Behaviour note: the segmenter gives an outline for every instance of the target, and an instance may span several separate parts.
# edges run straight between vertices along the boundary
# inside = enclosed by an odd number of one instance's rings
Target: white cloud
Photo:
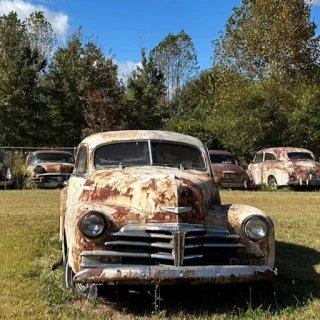
[[[305,1],[309,2],[315,6],[320,6],[320,0],[313,0],[309,1],[311,0],[307,0]]]
[[[139,66],[141,66],[141,62],[135,63],[137,62],[129,61],[115,61],[117,60],[113,61],[118,65],[118,74],[119,76],[124,82],[126,84],[128,78],[135,69]]]
[[[12,11],[17,12],[19,18],[23,20],[29,16],[32,12],[37,11],[43,11],[45,16],[51,24],[53,29],[57,36],[61,40],[65,40],[69,27],[69,16],[62,12],[57,12],[49,10],[48,8],[40,4],[33,4],[27,1],[19,0],[0,0],[0,15],[7,14]]]

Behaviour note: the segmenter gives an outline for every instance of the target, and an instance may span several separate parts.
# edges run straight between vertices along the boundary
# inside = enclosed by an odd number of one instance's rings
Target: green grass
[[[150,294],[121,292],[106,293],[98,300],[93,302],[87,301],[62,287],[62,270],[51,271],[51,267],[61,256],[58,237],[59,229],[59,190],[39,190],[9,191],[0,191],[0,319],[156,319],[164,318],[175,319],[307,319],[319,319],[320,309],[320,192],[274,192],[222,191],[221,196],[223,203],[242,203],[257,207],[268,213],[273,219],[276,231],[276,262],[279,272],[276,287],[276,296],[266,303],[253,287],[251,294],[248,288],[221,287],[198,290],[194,288],[161,290],[160,295],[161,303],[159,312],[154,313],[154,300],[152,288]],[[271,300],[272,306],[268,307]]]

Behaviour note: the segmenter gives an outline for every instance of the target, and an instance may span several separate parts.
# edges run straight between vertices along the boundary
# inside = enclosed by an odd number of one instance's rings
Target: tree
[[[126,129],[128,128],[126,111],[125,106],[125,92],[124,87],[118,78],[117,67],[112,58],[105,58],[100,48],[96,47],[93,43],[88,43],[84,51],[85,55],[85,76],[84,80],[85,92],[85,101],[84,114],[86,126],[83,131],[83,135],[87,135],[99,132]]]
[[[30,14],[30,15],[26,20],[26,26],[28,33],[28,38],[32,49],[37,49],[39,53],[39,58],[43,60],[47,60],[51,57],[53,49],[56,43],[56,37],[54,33],[51,25],[46,19],[43,12],[36,11]]]
[[[150,58],[154,61],[156,67],[164,74],[167,88],[167,101],[174,95],[176,90],[181,88],[186,81],[197,74],[198,70],[197,54],[190,36],[182,30],[179,34],[170,34],[153,49],[150,54]]]
[[[147,59],[145,49],[141,49],[142,60],[141,65],[136,68],[128,79],[127,96],[128,111],[131,115],[128,119],[131,129],[162,129],[164,123],[169,116],[165,107],[164,99],[166,92],[166,88],[164,84],[164,76],[160,70],[156,66],[151,56]]]
[[[117,67],[111,58],[106,58],[101,49],[94,40],[90,39],[85,42],[80,29],[68,39],[65,47],[59,47],[53,56],[50,67],[50,71],[46,78],[47,89],[50,94],[48,100],[52,113],[52,117],[54,125],[54,131],[58,133],[55,140],[55,144],[74,146],[80,142],[84,135],[95,133],[99,131],[118,129],[126,127],[125,118],[123,110],[125,97],[124,93],[124,89],[117,76]]]
[[[254,153],[258,150],[269,147],[287,146],[291,144],[289,118],[291,113],[297,108],[297,104],[291,92],[279,86],[277,82],[273,80],[266,80],[256,84],[249,84],[238,89],[225,100],[220,100],[216,105],[212,113],[211,120],[216,132],[218,138],[226,149],[242,157],[247,160],[251,159]]]
[[[84,104],[85,104],[83,88],[83,70],[82,66],[83,54],[83,38],[80,30],[71,35],[67,41],[65,47],[59,47],[55,52],[52,58],[48,74],[45,79],[47,92],[47,102],[51,111],[52,118],[53,130],[56,134],[53,137],[52,143],[57,145],[76,146],[80,141],[82,137],[82,131],[84,127]]]
[[[225,32],[220,39],[214,42],[214,52],[213,61],[215,66],[223,66],[224,69],[238,71],[250,79],[254,80],[271,78],[290,86],[299,79],[315,79],[319,73],[319,67],[318,63],[320,55],[319,38],[315,36],[316,24],[310,20],[311,3],[304,0],[243,0],[241,6],[235,8],[232,16],[228,19]]]
[[[195,136],[207,144],[209,147],[218,148],[220,144],[213,129],[214,129],[211,123],[212,110],[214,109],[216,100],[215,91],[215,71],[210,69],[201,72],[199,77],[190,80],[185,83],[181,90],[177,91],[175,96],[171,102],[171,109],[174,110],[174,115],[171,120],[169,120],[166,126],[166,129],[190,135]]]
[[[45,135],[46,127],[47,111],[41,99],[41,93],[40,76],[44,71],[46,67],[46,61],[41,58],[37,47],[31,46],[31,43],[26,22],[19,20],[16,13],[11,12],[7,15],[0,17],[0,119],[1,133],[0,142],[3,145],[37,145],[42,139]]]

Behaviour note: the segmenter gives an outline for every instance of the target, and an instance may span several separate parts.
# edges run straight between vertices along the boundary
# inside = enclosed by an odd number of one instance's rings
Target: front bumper
[[[14,182],[13,180],[1,180],[0,183],[0,187],[4,187],[6,188],[12,186]]]
[[[290,186],[320,186],[320,179],[310,179],[304,180],[300,179],[295,181],[291,181],[287,184]]]
[[[77,283],[104,284],[119,284],[142,285],[149,285],[153,284],[170,285],[186,284],[190,285],[211,284],[228,284],[247,283],[265,281],[272,281],[277,272],[268,266],[245,266],[241,265],[223,266],[199,266],[185,267],[163,266],[162,265],[152,266],[138,265],[140,266],[124,265],[109,265],[104,268],[90,268],[84,269],[75,275],[73,281]]]
[[[60,186],[62,186],[64,181],[66,181],[70,178],[71,174],[39,174],[35,177],[34,177],[32,182],[39,187],[46,188],[54,188]]]
[[[246,181],[242,182],[238,182],[226,181],[222,180],[219,184],[221,187],[226,188],[244,188],[246,189],[250,187],[250,184],[247,182]]]

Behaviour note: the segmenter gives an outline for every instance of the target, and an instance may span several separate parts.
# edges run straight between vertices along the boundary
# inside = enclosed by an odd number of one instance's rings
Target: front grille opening
[[[154,224],[140,226],[136,225],[129,225],[124,227],[118,232],[112,234],[112,238],[106,243],[107,254],[121,256],[121,260],[123,264],[141,265],[176,265],[177,263],[188,266],[205,265],[227,265],[231,264],[232,259],[237,259],[238,255],[243,251],[244,245],[241,243],[238,235],[230,235],[227,229],[223,228],[212,227],[207,230],[201,225],[179,224],[161,224],[161,226]]]

